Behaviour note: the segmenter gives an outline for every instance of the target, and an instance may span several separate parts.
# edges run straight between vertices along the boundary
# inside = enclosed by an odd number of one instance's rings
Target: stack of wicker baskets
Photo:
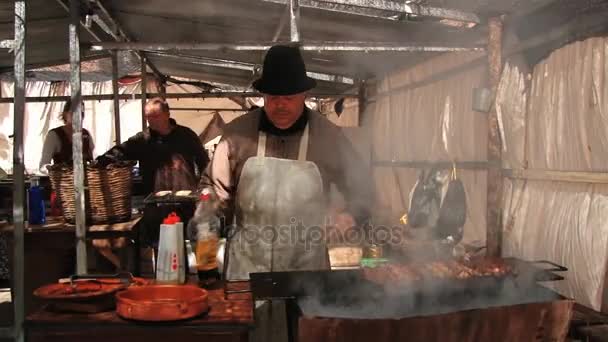
[[[132,169],[135,163],[130,161],[112,164],[104,167],[93,164],[85,166],[85,201],[86,219],[88,224],[104,224],[128,221],[131,217]],[[53,190],[55,191],[60,202],[64,218],[69,223],[74,223],[76,214],[74,186],[74,176],[73,167],[63,164],[49,166],[49,175]]]

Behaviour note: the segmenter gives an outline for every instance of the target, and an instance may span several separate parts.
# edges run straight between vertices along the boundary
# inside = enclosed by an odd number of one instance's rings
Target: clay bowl
[[[209,308],[207,291],[198,287],[190,285],[148,285],[139,287],[133,287],[116,294],[116,310],[119,316],[128,319],[142,321],[172,321],[183,320],[195,317],[203,313],[207,312]]]

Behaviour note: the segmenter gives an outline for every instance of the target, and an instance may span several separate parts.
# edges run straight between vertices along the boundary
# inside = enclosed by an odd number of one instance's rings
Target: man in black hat
[[[253,86],[264,95],[264,106],[234,120],[225,127],[224,134],[216,149],[213,159],[203,179],[202,186],[211,188],[218,196],[222,213],[229,223],[234,215],[235,233],[229,235],[227,278],[233,280],[248,279],[251,272],[265,272],[327,269],[329,265],[326,246],[328,223],[342,231],[361,223],[368,215],[368,207],[372,204],[371,179],[364,163],[358,159],[353,147],[340,129],[320,114],[304,106],[307,92],[316,85],[315,80],[307,76],[303,60],[298,48],[290,46],[274,46],[266,53],[262,77],[254,82]],[[280,331],[276,312],[285,312],[274,306],[283,304],[273,301],[258,308],[256,337],[262,341],[283,340],[285,331]],[[340,210],[329,207],[328,192],[331,184],[335,184],[345,198],[346,206]]]

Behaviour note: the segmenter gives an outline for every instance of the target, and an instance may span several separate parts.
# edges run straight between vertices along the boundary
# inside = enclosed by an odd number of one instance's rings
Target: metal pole
[[[141,107],[142,131],[146,129],[147,125],[145,114],[145,107],[147,100],[147,76],[146,61],[146,57],[141,53]]]
[[[398,14],[407,15],[413,15],[443,19],[447,19],[464,22],[477,24],[481,22],[480,18],[475,13],[462,11],[453,9],[430,7],[417,4],[413,1],[366,0],[300,0],[300,6],[303,7],[313,8],[335,12],[373,17],[385,19],[390,19],[389,16]],[[290,0],[264,0],[262,1],[280,4],[285,4]]]
[[[120,106],[119,102],[118,71],[118,63],[117,52],[113,51],[111,56],[112,58],[112,85],[114,98],[113,99],[114,124],[115,134],[115,144],[121,144],[120,119]]]
[[[12,40],[1,40],[0,43],[0,49],[13,49],[14,47],[14,41]]]
[[[14,106],[14,133],[13,156],[13,175],[14,179],[13,198],[13,219],[14,223],[13,242],[13,262],[12,287],[14,319],[14,325],[13,332],[15,341],[24,341],[23,323],[24,319],[24,210],[25,189],[24,168],[24,152],[23,148],[24,134],[25,94],[26,22],[26,0],[15,0],[15,24],[14,45],[15,49],[14,72],[15,83],[14,88],[15,101]]]
[[[300,42],[299,25],[300,14],[298,0],[290,0],[289,6],[290,20],[290,38],[291,42]]]
[[[124,40],[125,41],[132,41],[130,37],[127,35],[119,24],[112,16],[100,0],[93,0],[96,6],[105,16],[109,22],[109,26],[113,28],[117,32],[118,38],[114,33],[110,34],[118,41]],[[146,61],[147,64],[152,70],[159,79],[164,79],[165,77],[155,66],[148,58]],[[145,53],[141,52],[134,52],[138,57],[145,56]]]
[[[162,97],[168,99],[208,98],[219,98],[242,97],[250,98],[253,97],[262,97],[262,94],[255,92],[203,92],[199,93],[169,93],[165,94],[161,93],[154,93],[146,94],[149,98],[156,97]],[[47,97],[27,97],[25,102],[63,102],[71,98],[67,96],[51,96]],[[91,101],[114,100],[114,94],[101,94],[99,95],[86,95],[82,96],[82,101]],[[322,93],[311,92],[310,96],[329,98],[353,97],[357,97],[357,94]],[[142,94],[119,94],[118,97],[121,100],[136,100],[142,98]],[[14,103],[14,98],[0,98],[0,103]]]
[[[153,52],[149,52],[146,54],[176,59],[182,61],[188,61],[188,63],[239,70],[244,70],[252,72],[255,72],[256,68],[260,68],[262,65],[257,64],[226,60],[224,59],[210,58],[201,56],[191,55],[180,53]],[[307,75],[312,78],[322,81],[329,82],[347,84],[354,84],[354,79],[350,77],[341,75],[322,73],[308,71]]]
[[[73,120],[72,125],[73,133],[72,137],[73,149],[74,183],[76,215],[76,272],[78,274],[87,274],[86,233],[84,170],[82,135],[82,104],[81,81],[79,28],[80,24],[80,4],[79,0],[70,0],[69,49],[70,47],[70,80],[72,111],[72,116]]]
[[[315,42],[311,41],[299,45],[300,49],[306,51],[333,51],[356,52],[452,52],[475,51],[484,51],[486,47],[480,46],[433,46],[411,45],[401,43],[389,42],[353,42],[327,41]],[[256,43],[247,42],[235,43],[156,43],[134,42],[101,42],[92,44],[88,47],[93,51],[110,50],[136,50],[157,51],[188,50],[211,51],[225,51],[229,50],[238,51],[264,51],[277,44],[290,44],[291,42],[278,42]]]
[[[248,109],[244,109],[224,108],[192,108],[178,107],[179,108],[173,107],[172,106],[171,111],[200,111],[221,112],[247,112],[250,110]]]
[[[487,255],[496,257],[501,256],[502,250],[502,225],[501,208],[503,188],[502,184],[503,180],[500,166],[502,146],[501,142],[496,109],[493,107],[489,114],[488,123],[488,143],[487,152],[488,160],[491,166],[488,168],[486,221],[487,227]],[[488,25],[489,29],[488,48],[489,83],[495,95],[499,83],[502,70],[502,39],[503,25],[501,17],[494,17],[489,19]]]

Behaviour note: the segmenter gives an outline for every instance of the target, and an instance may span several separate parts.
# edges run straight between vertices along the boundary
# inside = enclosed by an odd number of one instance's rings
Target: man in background
[[[197,134],[189,128],[178,124],[170,116],[170,109],[168,103],[163,98],[152,98],[145,104],[144,113],[149,127],[122,143],[115,146],[96,159],[102,165],[120,161],[130,160],[139,162],[139,169],[142,179],[144,194],[166,191],[196,190],[201,174],[210,161]],[[165,213],[161,210],[145,210],[142,226],[141,239],[145,246],[155,246],[158,242],[160,224]],[[94,245],[99,248],[108,248],[117,246],[107,246],[108,240],[94,240]]]
[[[123,160],[135,160],[139,162],[139,167],[145,192],[150,193],[163,190],[177,191],[182,190],[195,190],[201,174],[207,165],[209,161],[201,142],[195,132],[188,128],[177,124],[175,120],[170,117],[170,109],[168,103],[163,98],[154,98],[145,103],[145,117],[148,123],[148,128],[136,134],[123,143],[117,145],[99,157],[98,161],[105,164]]]

